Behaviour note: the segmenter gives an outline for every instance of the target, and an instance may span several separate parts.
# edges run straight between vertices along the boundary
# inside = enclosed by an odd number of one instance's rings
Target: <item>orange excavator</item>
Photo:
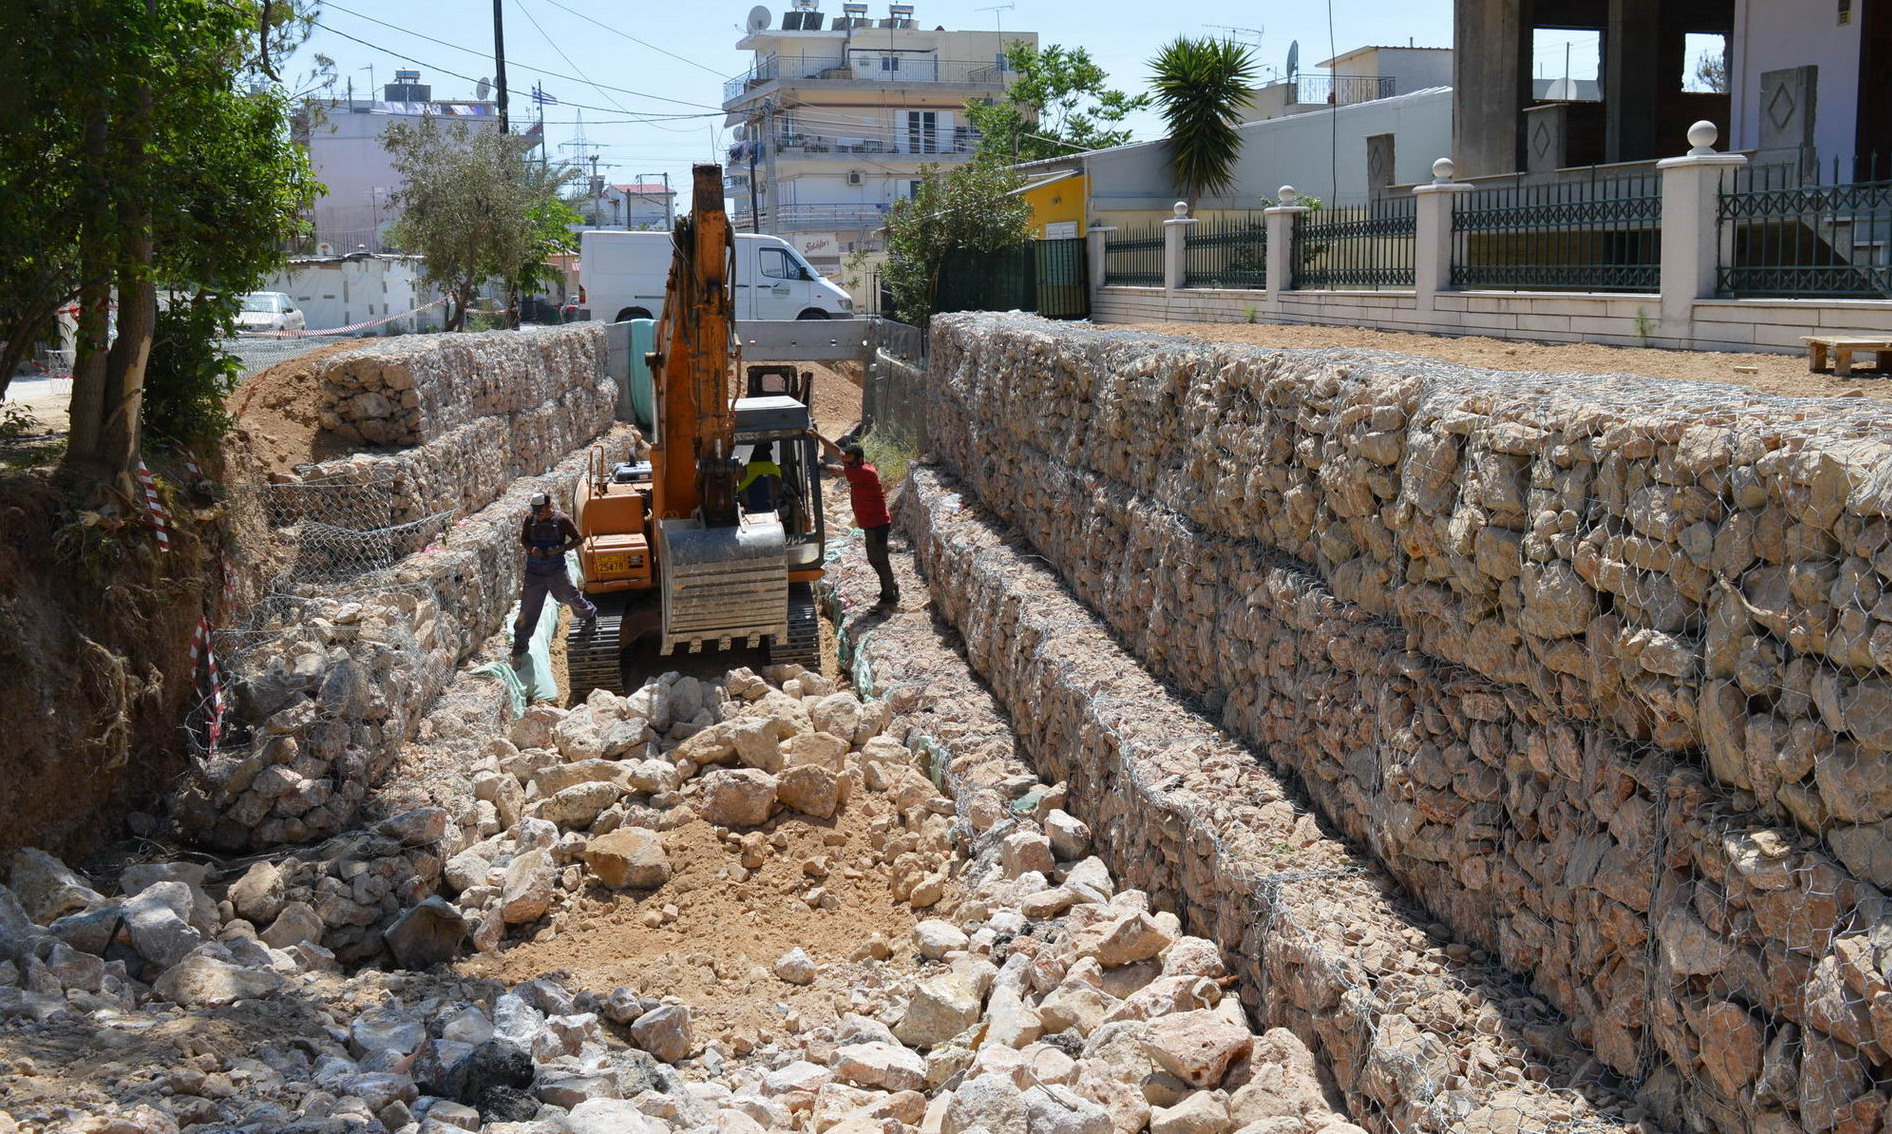
[[[740,397],[733,394],[740,358],[731,297],[733,230],[723,206],[722,168],[712,163],[693,166],[693,207],[673,231],[673,257],[654,349],[646,358],[654,381],[655,424],[648,461],[611,463],[599,446],[573,495],[584,591],[600,609],[594,624],[573,623],[567,640],[571,703],[576,704],[595,687],[622,692],[625,662],[714,649],[764,648],[770,662],[818,663],[818,627],[812,584],[821,577],[825,542],[816,441],[810,434],[811,376],[798,382],[770,367],[754,367]]]

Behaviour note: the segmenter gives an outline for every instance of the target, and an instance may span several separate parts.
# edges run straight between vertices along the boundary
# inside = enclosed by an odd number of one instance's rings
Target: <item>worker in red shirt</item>
[[[879,607],[885,609],[898,607],[899,589],[890,564],[889,539],[891,520],[878,470],[866,461],[861,446],[852,442],[838,444],[811,430],[828,455],[840,457],[842,473],[848,481],[852,508],[856,524],[863,529],[868,560],[875,570],[880,582]]]

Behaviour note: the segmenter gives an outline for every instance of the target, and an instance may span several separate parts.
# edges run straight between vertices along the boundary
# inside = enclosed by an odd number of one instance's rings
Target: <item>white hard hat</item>
[[[532,493],[529,502],[531,507],[535,508],[546,505],[550,503],[549,495],[544,491]]]

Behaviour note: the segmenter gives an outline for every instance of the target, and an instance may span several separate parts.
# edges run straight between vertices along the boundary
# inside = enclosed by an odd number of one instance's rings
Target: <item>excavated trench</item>
[[[824,591],[851,694],[818,673],[669,677],[631,696],[512,716],[505,684],[472,671],[497,650],[522,481],[605,427],[610,400],[585,336],[495,342],[495,357],[434,357],[419,345],[328,376],[326,428],[406,447],[300,469],[288,498],[324,501],[285,534],[359,555],[331,501],[389,494],[366,575],[279,580],[275,612],[240,640],[237,746],[200,762],[176,807],[180,828],[248,859],[77,875],[44,856],[16,859],[0,914],[0,1131],[52,1129],[564,1130],[1345,1131],[1731,1130],[1871,1134],[1887,1109],[1892,811],[1883,586],[1892,579],[1892,419],[1881,410],[1679,384],[1505,376],[1393,356],[1220,347],[994,315],[941,318],[923,398],[934,463],[914,469],[897,507],[906,606],[884,613],[860,546],[842,537]],[[474,373],[478,399],[448,399],[459,368]]]

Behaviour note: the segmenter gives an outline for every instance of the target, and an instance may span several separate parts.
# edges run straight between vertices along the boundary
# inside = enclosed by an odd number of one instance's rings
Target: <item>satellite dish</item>
[[[750,12],[745,23],[746,31],[751,34],[768,29],[771,19],[771,10],[764,5],[756,5]]]
[[[1298,39],[1291,42],[1287,57],[1286,68],[1287,77],[1292,78],[1298,74],[1299,56],[1299,48]]]
[[[476,90],[476,96],[477,100],[483,101],[488,98],[491,88],[490,79],[483,77],[478,80]]]
[[[1551,82],[1543,98],[1547,101],[1580,101],[1578,81],[1566,78],[1560,78]]]

